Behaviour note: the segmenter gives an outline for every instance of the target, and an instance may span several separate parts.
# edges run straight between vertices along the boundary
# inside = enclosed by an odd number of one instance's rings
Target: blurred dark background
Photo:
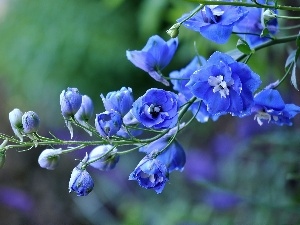
[[[204,124],[194,123],[178,138],[186,150],[187,156],[186,168],[182,173],[176,172],[171,174],[170,180],[162,194],[158,195],[153,191],[140,188],[136,182],[128,181],[128,176],[143,156],[140,152],[122,156],[116,169],[110,172],[101,172],[94,170],[89,170],[95,182],[95,190],[88,197],[76,197],[75,193],[68,194],[68,184],[71,171],[78,162],[75,158],[80,159],[88,149],[61,158],[60,166],[55,171],[48,171],[39,167],[37,159],[43,149],[38,147],[28,152],[19,153],[15,150],[8,151],[6,164],[0,172],[0,224],[36,224],[47,225],[62,224],[87,225],[91,224],[130,225],[147,225],[250,224],[295,225],[300,223],[300,141],[299,116],[295,118],[293,127],[281,127],[265,124],[261,127],[254,121],[252,116],[242,119],[225,116],[216,121]],[[157,34],[166,40],[169,38],[165,32],[182,14],[193,9],[198,4],[181,1],[155,0],[50,0],[0,0],[0,132],[12,135],[7,114],[16,107],[24,111],[34,110],[40,116],[41,122],[40,134],[47,135],[49,130],[60,138],[70,138],[60,113],[59,94],[68,87],[77,87],[81,93],[89,95],[94,101],[96,113],[102,112],[103,108],[99,95],[125,87],[132,87],[135,99],[152,87],[165,88],[141,70],[133,66],[126,58],[126,50],[141,50],[150,36]],[[216,50],[228,51],[234,48],[238,37],[232,37],[227,45],[216,45],[206,40],[199,35],[182,27],[179,36],[179,48],[170,65],[162,71],[167,75],[174,70],[178,70],[187,65],[197,52],[207,58]],[[260,74],[265,85],[278,79],[284,74],[284,64],[288,54],[296,46],[292,43],[288,45],[279,45],[257,52],[248,63],[256,73]],[[279,89],[287,103],[300,104],[299,93],[286,81]],[[87,134],[75,129],[75,139],[89,138]],[[294,6],[296,1],[281,1]],[[286,35],[288,31],[280,31],[279,35]]]

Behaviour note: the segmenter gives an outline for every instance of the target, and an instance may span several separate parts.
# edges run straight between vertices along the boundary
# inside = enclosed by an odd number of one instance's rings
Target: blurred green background
[[[60,166],[55,171],[49,171],[39,168],[37,161],[41,148],[26,152],[8,151],[6,164],[0,172],[0,224],[38,224],[49,225],[56,224],[163,225],[195,225],[202,224],[223,225],[227,224],[246,225],[295,225],[300,223],[300,166],[299,117],[295,118],[293,127],[278,127],[274,125],[258,126],[253,117],[241,119],[226,116],[213,123],[199,124],[195,122],[179,138],[186,150],[187,156],[186,168],[182,173],[174,172],[163,193],[158,196],[154,191],[141,189],[136,182],[128,181],[128,176],[143,156],[141,153],[133,153],[122,157],[116,169],[110,172],[90,171],[95,181],[95,190],[88,197],[76,197],[74,193],[68,194],[67,188],[71,171],[77,163],[73,158],[80,158],[85,152],[62,157]],[[14,108],[19,108],[23,111],[33,110],[39,114],[41,121],[40,133],[46,135],[50,131],[62,138],[69,138],[68,133],[60,113],[59,94],[68,87],[77,87],[81,93],[89,95],[94,101],[96,113],[102,112],[103,108],[99,95],[125,87],[131,87],[136,98],[152,87],[166,88],[150,78],[146,73],[135,67],[126,59],[125,50],[141,50],[150,36],[158,34],[166,40],[169,38],[165,32],[181,15],[193,9],[197,4],[182,1],[160,0],[50,0],[0,0],[0,132],[13,135],[8,120],[8,113]],[[167,75],[171,70],[178,70],[187,65],[197,52],[207,58],[216,50],[228,51],[234,48],[237,38],[233,36],[227,45],[216,45],[204,39],[198,34],[184,28],[180,30],[178,50],[170,65],[162,71]],[[293,43],[287,46],[279,45],[259,52],[248,62],[255,72],[261,75],[265,85],[278,79],[284,74],[284,63],[289,51],[295,47]],[[292,102],[300,105],[299,93],[287,81],[280,88],[287,103]],[[86,134],[75,129],[75,138],[89,138]],[[295,1],[285,1],[285,3],[295,5]]]

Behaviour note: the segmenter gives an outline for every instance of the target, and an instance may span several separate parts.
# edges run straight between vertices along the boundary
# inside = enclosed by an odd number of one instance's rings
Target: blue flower
[[[277,19],[273,19],[269,21],[264,26],[262,23],[262,17],[263,9],[259,8],[250,8],[248,7],[247,9],[249,12],[247,16],[233,27],[233,31],[242,34],[238,34],[241,38],[245,40],[251,48],[253,48],[261,44],[270,40],[269,35],[266,37],[260,37],[261,34],[264,28],[266,27],[270,33],[274,35],[278,30],[278,24]],[[262,3],[266,1],[261,1]]]
[[[39,126],[40,120],[38,116],[35,112],[31,111],[30,111],[23,113],[22,120],[23,131],[25,134],[29,134],[32,133],[37,132]]]
[[[38,159],[38,164],[39,162],[40,167],[50,170],[54,170],[57,166],[59,161],[60,155],[62,153],[62,149],[61,148],[59,149],[47,149],[43,151],[40,155]]]
[[[94,106],[92,101],[90,97],[86,95],[83,95],[81,105],[78,111],[76,112],[75,117],[77,121],[82,122],[86,122],[90,119],[92,115],[94,110]]]
[[[219,44],[223,44],[227,42],[232,32],[233,27],[236,23],[240,21],[247,15],[247,11],[243,7],[229,6],[224,6],[206,6],[191,18],[182,23],[183,25],[188,28],[197,32],[198,32],[206,38]],[[182,17],[177,20],[177,22],[181,22],[188,17],[192,13],[188,13],[183,15]]]
[[[137,180],[140,186],[147,189],[152,189],[156,191],[157,193],[161,193],[165,185],[165,184],[169,179],[169,174],[168,170],[164,164],[163,164],[158,160],[147,155],[139,162],[139,163],[133,172],[129,175],[129,180]]]
[[[131,88],[127,88],[123,87],[118,91],[110,92],[104,97],[101,93],[101,97],[106,111],[114,110],[120,113],[122,117],[123,116],[126,115],[132,107],[133,101],[134,101]]]
[[[23,141],[23,137],[21,132],[23,128],[22,121],[23,112],[19,109],[16,108],[10,112],[9,115],[9,120],[12,128],[15,134],[20,140],[21,141]]]
[[[171,128],[175,126],[177,122],[178,118],[178,110],[179,106],[178,101],[178,96],[172,92],[163,90],[161,89],[151,88],[142,96],[137,99],[133,104],[132,112],[136,119],[140,122],[146,127],[156,129],[162,129]]]
[[[264,124],[262,120],[266,120],[269,122],[279,125],[287,125],[291,126],[292,124],[291,119],[295,116],[300,112],[300,107],[293,104],[285,104],[280,95],[279,91],[272,89],[265,89],[257,94],[254,99],[255,104],[252,108],[252,113],[256,113],[254,118],[258,123],[260,125]]]
[[[68,118],[74,116],[79,109],[81,105],[82,101],[82,97],[79,92],[77,88],[67,88],[67,91],[63,90],[61,94],[60,95],[60,102],[62,115],[66,118]]]
[[[150,37],[145,47],[140,51],[134,50],[136,51],[126,51],[127,58],[137,67],[150,74],[149,75],[157,81],[162,83],[169,86],[169,82],[166,79],[162,77],[160,70],[161,70],[169,64],[174,55],[178,45],[178,38],[170,39],[169,41],[165,42],[162,38],[157,35]]]
[[[77,196],[85,196],[87,195],[93,190],[94,184],[93,180],[89,173],[84,169],[80,168],[80,166],[78,166],[74,168],[71,174],[71,177],[69,181],[69,192],[73,192],[72,191],[77,193]]]
[[[178,96],[181,103],[181,105],[186,103],[187,101],[193,97],[193,95],[190,90],[186,85],[188,82],[192,74],[196,71],[201,68],[201,66],[206,64],[206,60],[202,57],[197,56],[184,68],[183,68],[179,71],[172,71],[169,76],[170,76],[172,84],[173,84],[173,89],[179,92]],[[195,115],[197,115],[195,117],[198,121],[202,123],[207,122],[210,117],[214,120],[215,120],[219,117],[215,117],[209,113],[208,114],[207,107],[202,101],[198,101],[198,102],[193,103],[189,109]]]
[[[194,73],[191,77],[187,85],[193,94],[205,103],[208,112],[213,115],[220,115],[230,113],[233,115],[241,117],[249,114],[251,108],[254,103],[253,98],[253,93],[259,86],[261,82],[260,77],[256,74],[245,64],[236,61],[228,55],[216,51],[208,60],[207,63]]]
[[[182,171],[186,161],[185,153],[183,149],[180,144],[176,141],[172,142],[168,147],[168,139],[169,141],[168,135],[140,149],[140,151],[145,152],[147,155],[142,159],[133,172],[129,175],[129,180],[137,180],[140,186],[147,189],[154,189],[157,193],[161,193],[166,183],[169,179],[169,173],[174,170],[178,170]]]
[[[107,138],[112,136],[116,134],[120,129],[122,124],[122,120],[121,115],[117,112],[113,110],[109,111],[106,111],[102,113],[98,114],[96,114],[95,122],[95,126],[97,130],[102,137]]]
[[[76,112],[75,117],[78,123],[82,125],[82,126],[86,128],[85,131],[91,136],[92,136],[92,132],[88,129],[89,127],[88,121],[92,116],[94,110],[94,106],[92,101],[91,98],[86,95],[83,95],[82,98],[82,102],[80,107],[78,111]],[[68,123],[67,124],[68,126]]]
[[[91,166],[99,170],[106,171],[110,170],[114,168],[118,162],[120,157],[119,156],[117,153],[117,148],[113,148],[113,146],[111,145],[100,145],[95,148],[90,152],[89,157],[87,163]],[[98,160],[94,162],[93,162],[94,160]],[[92,162],[93,163],[90,163],[88,162]]]

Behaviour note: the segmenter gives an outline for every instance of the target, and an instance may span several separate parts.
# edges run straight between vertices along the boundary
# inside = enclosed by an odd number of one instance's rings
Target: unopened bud
[[[166,31],[168,35],[170,35],[171,38],[176,38],[178,36],[179,32],[179,27],[182,25],[179,23],[175,23],[177,24],[174,24],[171,28]]]
[[[276,14],[272,11],[272,10],[268,9],[264,11],[263,14],[263,18],[265,22],[266,23],[273,19],[277,18]]]
[[[43,168],[50,170],[54,170],[57,166],[59,162],[60,154],[62,153],[62,149],[61,148],[59,149],[47,149],[42,152],[39,157],[38,160],[39,165]]]
[[[105,171],[110,170],[114,168],[118,162],[120,157],[119,156],[117,153],[117,149],[115,147],[114,150],[112,145],[100,145],[92,150],[89,155],[89,161],[87,162],[92,162],[90,165],[91,166],[97,169]],[[91,161],[96,161],[94,162]]]
[[[38,116],[35,112],[31,111],[28,111],[27,113],[26,111],[22,117],[22,120],[23,130],[25,134],[29,134],[32,133],[37,132],[39,126],[40,120]]]
[[[22,141],[23,141],[23,137],[21,132],[23,128],[22,122],[22,118],[23,114],[21,110],[16,108],[10,112],[9,115],[9,120],[12,128],[16,136]]]
[[[70,116],[74,116],[79,109],[81,105],[82,101],[82,97],[79,92],[77,88],[67,88],[67,91],[63,90],[61,94],[60,95],[60,102],[62,115],[66,118],[69,118]]]

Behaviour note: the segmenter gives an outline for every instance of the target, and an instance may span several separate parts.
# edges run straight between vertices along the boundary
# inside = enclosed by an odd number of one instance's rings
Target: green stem
[[[192,2],[196,2],[200,4],[207,5],[225,5],[236,6],[253,7],[257,8],[274,9],[282,10],[295,11],[300,11],[300,7],[296,7],[283,5],[271,5],[259,4],[243,2],[229,2],[204,0],[186,0]]]
[[[276,15],[277,18],[284,19],[298,20],[300,19],[300,17],[294,17],[286,16]]]
[[[298,35],[297,33],[297,35],[293,35],[282,38],[273,39],[273,40],[262,44],[254,48],[255,51],[257,51],[264,48],[278,44],[294,41],[297,39]],[[247,55],[245,54],[243,54],[235,60],[239,61],[246,57]]]
[[[194,97],[190,99],[181,109],[179,113],[178,120],[179,121],[180,121],[190,106],[195,102],[197,98],[195,97]]]
[[[205,5],[201,5],[201,4],[196,8],[194,10],[189,16],[179,23],[180,25],[186,21],[191,18],[202,9],[203,9]]]
[[[278,83],[277,85],[273,87],[274,89],[278,87],[285,79],[289,74],[294,65],[294,63],[291,63],[289,67],[288,68],[288,69],[285,74],[282,78]]]

